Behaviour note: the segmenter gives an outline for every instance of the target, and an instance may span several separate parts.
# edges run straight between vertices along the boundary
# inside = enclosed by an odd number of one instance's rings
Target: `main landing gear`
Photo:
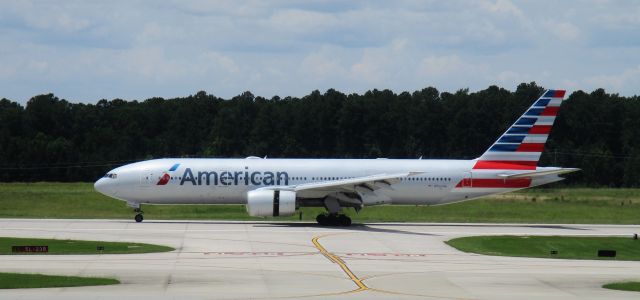
[[[322,226],[350,226],[352,222],[350,218],[347,216],[343,214],[319,214],[316,219],[317,222]]]

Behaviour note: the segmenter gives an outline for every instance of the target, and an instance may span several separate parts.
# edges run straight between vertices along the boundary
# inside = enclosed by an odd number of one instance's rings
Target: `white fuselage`
[[[472,160],[346,159],[262,159],[255,157],[239,159],[158,159],[134,163],[114,169],[95,183],[95,188],[103,194],[123,200],[136,209],[143,203],[172,204],[246,204],[248,213],[253,216],[271,216],[292,215],[297,208],[308,206],[325,207],[329,213],[328,217],[319,214],[317,220],[321,225],[333,223],[337,220],[344,225],[350,225],[350,219],[338,215],[342,207],[352,207],[357,210],[367,206],[385,204],[444,204],[522,189],[562,180],[558,175],[578,170],[571,168],[541,167],[537,165],[565,94],[565,90],[547,90],[479,158]],[[136,222],[142,221],[142,215],[136,215]]]
[[[383,204],[442,204],[472,199],[488,195],[502,193],[561,180],[559,176],[547,176],[513,184],[503,185],[504,180],[498,175],[505,171],[487,170],[471,170],[476,160],[356,159],[263,159],[257,158],[235,159],[157,159],[130,164],[115,169],[96,182],[95,186],[97,190],[106,195],[135,204],[145,203],[164,204],[247,204],[247,192],[260,188],[272,186],[286,187],[316,182],[328,182],[380,174],[389,174],[405,172],[418,172],[418,174],[401,179],[388,188],[378,189],[362,198],[362,205],[367,206]],[[300,194],[300,202],[304,207],[304,199],[323,198],[327,193],[320,190]],[[547,169],[538,167],[537,171]]]

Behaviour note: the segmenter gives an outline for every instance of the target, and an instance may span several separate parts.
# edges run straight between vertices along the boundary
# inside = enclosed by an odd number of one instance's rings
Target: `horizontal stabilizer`
[[[531,172],[512,174],[499,174],[498,176],[508,179],[526,178],[530,178],[551,175],[557,175],[580,171],[580,169],[576,168],[558,168],[560,169],[547,170]]]

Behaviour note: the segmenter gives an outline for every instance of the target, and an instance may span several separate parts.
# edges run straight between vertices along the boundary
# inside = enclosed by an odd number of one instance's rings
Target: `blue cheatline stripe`
[[[532,118],[522,117],[513,125],[532,125],[536,122],[537,118]]]
[[[519,146],[519,144],[494,144],[489,150],[489,151],[496,152],[515,152]]]
[[[498,143],[522,143],[526,136],[524,135],[503,135],[498,141]]]
[[[530,108],[525,114],[525,115],[530,116],[538,116],[543,112],[544,108]]]
[[[551,99],[547,98],[540,98],[533,106],[539,107],[537,106],[542,106],[546,107],[549,103]]]
[[[548,91],[547,91],[543,97],[552,97],[554,96],[556,91],[554,90],[550,90]]]
[[[529,131],[531,127],[529,126],[513,126],[505,133],[510,134],[527,134]]]
[[[179,164],[175,164],[168,170],[170,171],[174,171],[178,168],[180,164],[178,163]]]

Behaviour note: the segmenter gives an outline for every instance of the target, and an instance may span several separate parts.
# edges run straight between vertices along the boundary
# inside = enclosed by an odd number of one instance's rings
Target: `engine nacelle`
[[[296,195],[294,191],[288,191],[264,189],[265,190],[259,190],[249,191],[247,194],[247,202],[246,209],[250,216],[290,216],[294,214],[296,209]]]

